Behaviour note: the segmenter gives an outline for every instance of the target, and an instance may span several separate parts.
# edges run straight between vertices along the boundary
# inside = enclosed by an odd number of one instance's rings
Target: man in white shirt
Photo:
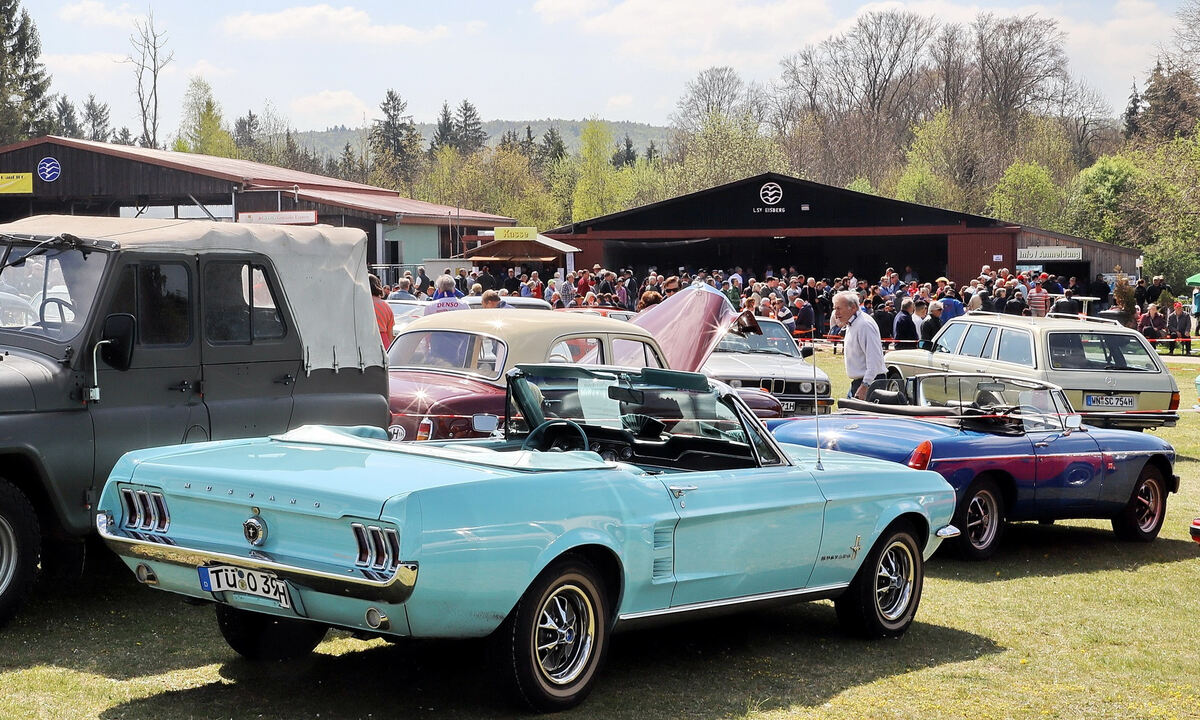
[[[833,301],[833,315],[838,326],[846,328],[844,338],[844,356],[846,372],[851,381],[848,397],[865,400],[870,383],[880,376],[885,375],[881,338],[877,323],[861,309],[858,294],[849,290],[835,294]]]

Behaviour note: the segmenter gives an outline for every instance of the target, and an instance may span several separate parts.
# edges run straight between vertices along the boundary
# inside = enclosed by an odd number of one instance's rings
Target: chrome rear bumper
[[[253,549],[243,555],[207,549],[191,548],[173,544],[164,537],[160,539],[145,533],[132,534],[113,525],[103,512],[96,515],[96,529],[108,547],[121,556],[191,568],[218,564],[271,572],[283,579],[314,591],[334,595],[395,604],[403,603],[411,596],[417,579],[418,563],[404,560],[390,573],[353,568],[342,569],[330,568],[326,570],[309,568],[279,561],[268,554]]]

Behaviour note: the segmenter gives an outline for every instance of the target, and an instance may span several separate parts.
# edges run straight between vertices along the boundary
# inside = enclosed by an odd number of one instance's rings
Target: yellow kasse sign
[[[498,240],[536,240],[537,236],[537,230],[533,227],[498,227],[494,229],[494,237]]]
[[[0,173],[0,194],[33,194],[33,173]]]

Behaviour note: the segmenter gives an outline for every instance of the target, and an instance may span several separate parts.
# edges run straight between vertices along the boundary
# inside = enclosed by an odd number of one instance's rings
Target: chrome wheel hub
[[[1139,529],[1143,532],[1153,532],[1159,520],[1162,510],[1162,493],[1157,483],[1148,480],[1139,487],[1134,502],[1134,513]]]
[[[877,571],[876,590],[876,605],[882,617],[889,621],[895,621],[907,611],[913,593],[915,561],[907,545],[899,541],[891,543],[880,557]]]
[[[563,685],[574,681],[585,670],[592,655],[596,626],[595,610],[587,594],[576,585],[568,584],[558,588],[546,599],[538,614],[538,620],[533,639],[535,654],[540,670],[545,679],[556,685]]]
[[[0,517],[0,593],[5,592],[16,574],[17,562],[17,548],[16,535],[11,525],[5,518]]]
[[[995,538],[999,523],[998,504],[995,497],[989,492],[983,491],[974,495],[969,502],[966,514],[966,536],[973,547],[980,549],[988,547]]]

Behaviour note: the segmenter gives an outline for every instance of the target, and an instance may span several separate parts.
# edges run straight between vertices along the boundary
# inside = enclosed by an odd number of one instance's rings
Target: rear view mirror
[[[802,358],[808,358],[814,355],[814,349],[812,345],[805,345],[800,347],[800,353]]]
[[[127,371],[131,364],[136,334],[136,319],[132,314],[124,313],[115,313],[107,316],[103,324],[101,356],[109,366],[119,371]]]
[[[499,426],[499,419],[497,415],[484,413],[477,413],[472,416],[472,427],[474,432],[490,434],[496,430]]]
[[[619,386],[610,386],[608,389],[608,398],[629,404],[633,404],[640,405],[644,403],[645,396],[643,391]]]

